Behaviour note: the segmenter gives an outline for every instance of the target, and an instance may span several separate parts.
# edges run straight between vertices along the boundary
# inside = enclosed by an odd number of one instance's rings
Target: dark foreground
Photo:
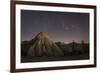
[[[76,55],[74,56],[70,56],[56,57],[37,57],[29,58],[23,57],[21,60],[22,63],[33,62],[41,62],[54,61],[66,61],[79,60],[85,60],[89,59],[89,56],[87,55],[78,55],[80,56]]]

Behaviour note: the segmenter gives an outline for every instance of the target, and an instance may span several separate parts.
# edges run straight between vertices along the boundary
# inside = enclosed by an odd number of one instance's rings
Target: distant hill
[[[65,56],[66,55],[76,55],[89,54],[89,44],[87,43],[80,43],[72,42],[65,44],[67,43],[61,42],[56,42],[56,45],[60,48],[61,48]]]

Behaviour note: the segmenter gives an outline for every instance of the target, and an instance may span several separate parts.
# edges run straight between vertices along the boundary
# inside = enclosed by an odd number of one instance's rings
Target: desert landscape
[[[85,43],[83,39],[81,42],[82,43],[78,43],[72,40],[70,43],[66,43],[58,41],[59,42],[54,42],[52,38],[49,34],[50,33],[44,32],[39,32],[32,40],[28,41],[23,41],[21,44],[21,62],[25,63],[28,62],[37,62],[52,61],[56,61],[71,60],[82,60],[89,59],[89,43]]]
[[[80,60],[84,60],[89,59],[89,51],[90,53],[89,46],[89,27],[89,13],[70,12],[48,11],[30,10],[21,10],[21,45],[21,61],[22,63],[33,62],[40,62],[53,61],[57,61]]]

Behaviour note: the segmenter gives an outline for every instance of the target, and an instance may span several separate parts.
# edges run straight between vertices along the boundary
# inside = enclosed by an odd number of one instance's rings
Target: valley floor
[[[87,55],[75,55],[77,56],[73,55],[75,56],[70,56],[56,57],[35,57],[31,58],[23,57],[21,60],[22,63],[35,62],[41,62],[54,61],[66,61],[79,60],[85,60],[89,59],[89,56]]]

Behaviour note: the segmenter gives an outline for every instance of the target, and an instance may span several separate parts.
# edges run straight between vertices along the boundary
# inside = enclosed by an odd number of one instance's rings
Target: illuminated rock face
[[[47,32],[41,32],[39,33],[38,33],[36,37],[31,41],[32,43],[30,44],[32,44],[29,48],[27,56],[31,57],[40,56],[62,56],[63,54],[62,50],[55,44],[55,41],[54,43],[52,39]]]

